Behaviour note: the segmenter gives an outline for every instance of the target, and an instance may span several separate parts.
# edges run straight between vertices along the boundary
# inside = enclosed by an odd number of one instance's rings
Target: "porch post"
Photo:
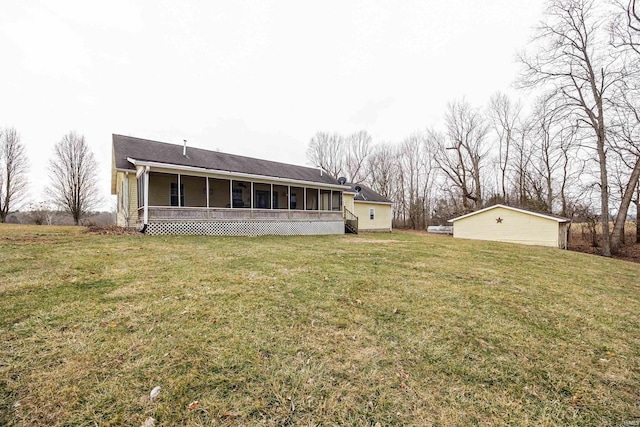
[[[330,190],[329,199],[329,210],[333,211],[332,207],[333,207],[332,205],[333,199],[332,195],[333,197],[333,190]]]
[[[253,210],[254,208],[254,184],[252,180],[250,183],[250,189],[251,195],[250,199],[251,199],[250,205],[250,209]]]
[[[181,207],[181,185],[181,175],[179,174],[177,174],[177,188],[178,200],[178,204],[177,202],[178,207]]]
[[[320,211],[320,202],[321,204],[320,200],[321,192],[319,188],[317,190],[317,210]]]
[[[209,178],[207,175],[206,180],[206,202],[207,210],[210,206],[209,199]]]
[[[303,210],[307,210],[307,195],[306,187],[302,187],[303,189]]]
[[[149,215],[148,211],[149,189],[149,173],[150,167],[146,166],[143,176],[144,196],[144,205],[143,220],[145,225],[148,224]]]
[[[291,210],[291,187],[292,186],[288,185],[287,198],[287,209],[290,210]]]
[[[229,180],[230,184],[229,188],[230,200],[230,208],[233,208],[233,183],[232,185],[233,180],[231,179]]]
[[[270,198],[271,202],[270,205],[270,209],[273,209],[273,185],[271,182],[270,187]]]
[[[122,207],[124,210],[124,212],[128,212],[130,213],[130,208],[129,197],[130,193],[129,188],[129,172],[125,172],[125,181],[124,179],[125,187],[123,198],[124,202]],[[127,218],[126,222],[127,222],[126,226],[128,227],[129,226],[128,222],[130,221]],[[130,214],[128,215],[130,218]]]

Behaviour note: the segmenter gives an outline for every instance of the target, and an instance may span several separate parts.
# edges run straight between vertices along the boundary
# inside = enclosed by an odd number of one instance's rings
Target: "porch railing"
[[[148,208],[149,216],[149,220],[243,220],[251,219],[258,220],[300,220],[317,221],[340,220],[342,216],[342,212],[328,211],[315,211],[275,209],[255,209],[223,208],[187,207],[163,207],[151,206]]]
[[[345,231],[350,233],[357,234],[358,234],[358,217],[350,211],[345,207],[344,209],[344,213]]]

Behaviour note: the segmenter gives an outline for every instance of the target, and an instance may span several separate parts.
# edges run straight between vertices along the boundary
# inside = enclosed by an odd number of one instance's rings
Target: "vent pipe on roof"
[[[187,141],[186,139],[182,140],[184,141],[183,152],[183,156],[187,157],[186,156]]]

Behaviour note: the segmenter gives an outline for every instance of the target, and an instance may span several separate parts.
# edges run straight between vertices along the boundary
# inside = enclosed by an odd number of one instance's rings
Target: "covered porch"
[[[138,167],[137,175],[138,189],[138,216],[141,225],[150,234],[207,234],[230,235],[291,234],[342,234],[344,230],[343,209],[343,189],[302,182],[284,182],[280,180],[260,179],[242,176],[221,176],[215,173],[178,172],[148,167]]]

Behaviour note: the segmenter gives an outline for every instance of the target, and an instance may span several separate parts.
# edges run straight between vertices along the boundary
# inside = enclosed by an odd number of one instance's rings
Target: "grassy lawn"
[[[139,426],[152,416],[156,426],[245,425],[636,425],[640,422],[640,265],[573,252],[405,233],[351,236],[227,238],[197,237],[104,236],[82,234],[80,228],[1,225],[0,235],[0,425],[99,426]],[[150,401],[149,392],[160,385],[160,395]]]

